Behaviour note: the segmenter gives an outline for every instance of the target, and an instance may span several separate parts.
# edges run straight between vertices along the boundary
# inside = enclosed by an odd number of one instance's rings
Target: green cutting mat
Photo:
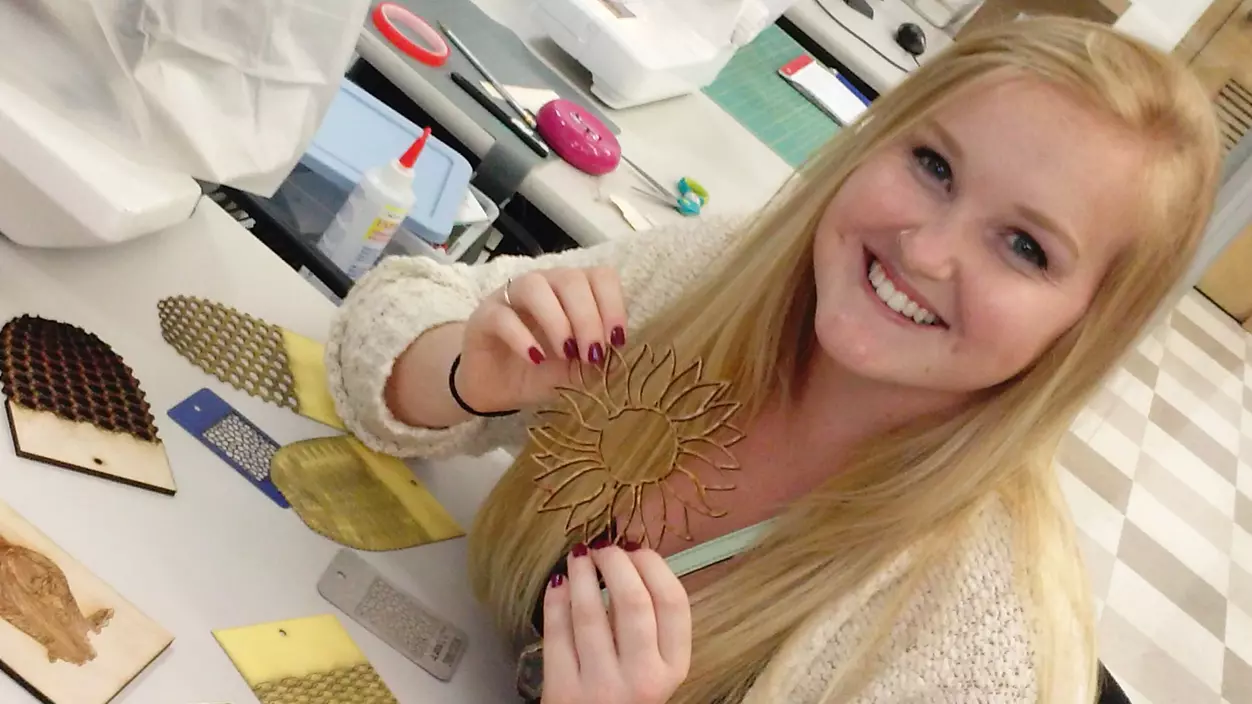
[[[807,52],[777,25],[770,25],[749,44],[739,49],[715,81],[703,90],[709,97],[793,167],[797,167],[839,130],[839,125],[787,83],[777,72],[785,63]]]

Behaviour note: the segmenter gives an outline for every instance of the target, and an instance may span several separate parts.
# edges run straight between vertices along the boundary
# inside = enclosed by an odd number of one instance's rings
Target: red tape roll
[[[412,58],[424,64],[435,67],[441,66],[446,62],[449,55],[449,47],[440,34],[431,25],[408,9],[393,2],[384,2],[377,5],[372,15],[375,27],[397,48]],[[410,30],[432,47],[428,49],[414,42],[400,30],[402,26]]]

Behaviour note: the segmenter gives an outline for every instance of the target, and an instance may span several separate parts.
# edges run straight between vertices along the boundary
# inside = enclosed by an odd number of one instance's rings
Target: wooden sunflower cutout
[[[564,512],[566,535],[580,532],[583,542],[604,532],[615,519],[615,539],[629,538],[656,547],[671,529],[690,542],[690,512],[716,518],[727,514],[709,503],[710,493],[734,490],[733,473],[741,467],[728,449],[744,436],[730,421],[742,404],[726,399],[729,383],[702,379],[702,362],[698,359],[679,369],[672,348],[659,357],[645,344],[626,356],[611,348],[602,368],[585,370],[580,364],[576,386],[560,388],[560,402],[538,413],[547,423],[528,429],[539,449],[531,456],[542,469],[533,479],[545,494],[539,512]]]

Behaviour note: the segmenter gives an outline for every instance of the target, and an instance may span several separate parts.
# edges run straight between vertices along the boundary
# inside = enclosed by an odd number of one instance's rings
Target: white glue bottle
[[[319,241],[318,248],[352,280],[356,280],[374,265],[415,202],[416,197],[413,192],[414,164],[431,132],[427,127],[421,135],[398,160],[373,168],[366,172]]]

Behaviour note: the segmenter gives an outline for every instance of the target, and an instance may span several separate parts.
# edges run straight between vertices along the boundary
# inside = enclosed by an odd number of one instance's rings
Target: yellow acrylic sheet
[[[464,531],[400,460],[371,451],[353,437],[342,436],[301,441],[281,448],[274,456],[271,467],[271,479],[304,522],[314,531],[348,547],[374,551],[401,549],[462,536]]]
[[[178,296],[160,300],[158,307],[163,338],[183,356],[203,370],[247,393],[338,429],[344,429],[344,424],[335,411],[329,389],[323,357],[324,347],[320,343],[220,304],[195,297]]]
[[[323,615],[215,631],[214,636],[262,704],[396,704],[396,700],[347,632],[333,615]]]

